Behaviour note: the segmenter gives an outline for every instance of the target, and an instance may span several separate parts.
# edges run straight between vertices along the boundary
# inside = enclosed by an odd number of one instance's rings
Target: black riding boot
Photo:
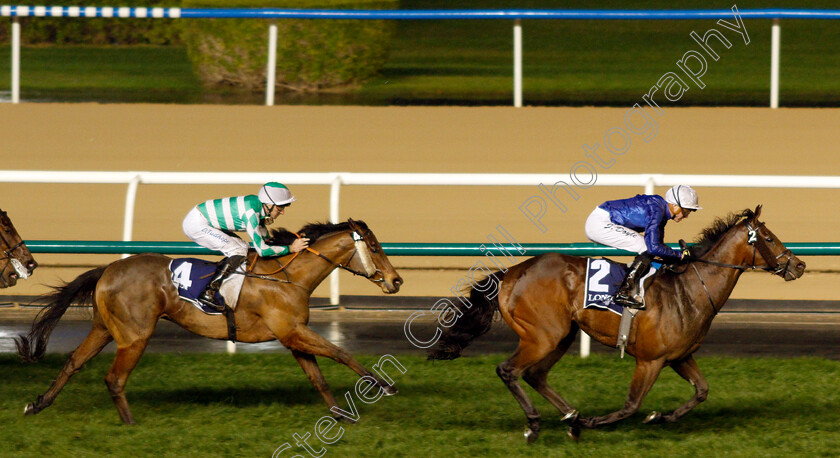
[[[223,259],[219,264],[216,275],[201,294],[198,299],[202,303],[220,312],[224,312],[224,306],[220,305],[215,302],[215,296],[219,289],[224,279],[232,273],[243,261],[246,256],[238,255]]]
[[[621,286],[614,299],[614,302],[622,306],[645,310],[644,299],[640,292],[641,288],[641,280],[651,265],[652,257],[646,252],[637,256],[634,260]]]

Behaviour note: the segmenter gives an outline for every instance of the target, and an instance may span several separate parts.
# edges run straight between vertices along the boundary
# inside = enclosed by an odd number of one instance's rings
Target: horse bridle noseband
[[[747,235],[747,244],[754,246],[753,254],[752,265],[737,265],[724,263],[696,258],[695,261],[722,267],[737,269],[743,271],[761,269],[783,277],[788,271],[793,255],[791,249],[786,249],[778,255],[774,257],[770,251],[766,241],[762,239],[759,244],[759,238],[758,229],[766,225],[762,221],[754,228],[746,221]],[[715,305],[706,285],[695,264],[691,263],[692,267],[700,280],[716,316],[719,310]],[[767,265],[763,267],[755,266],[756,252],[760,254]],[[784,256],[786,256],[786,260],[783,264],[778,261]]]

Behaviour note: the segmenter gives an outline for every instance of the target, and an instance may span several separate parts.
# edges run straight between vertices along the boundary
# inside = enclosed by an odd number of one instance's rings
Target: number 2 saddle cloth
[[[586,309],[593,308],[612,312],[622,316],[623,306],[614,303],[614,296],[618,291],[630,266],[607,259],[597,259],[587,258],[587,264],[584,305]],[[662,263],[652,262],[649,270],[641,280],[641,295],[645,296],[645,288],[653,281],[654,275],[662,268]]]
[[[194,258],[178,258],[171,261],[169,265],[172,281],[181,298],[191,303],[197,308],[205,313],[216,315],[221,313],[203,304],[196,299],[203,292],[216,273],[217,263]],[[238,269],[224,280],[219,291],[216,295],[216,302],[220,304],[227,304],[231,309],[235,309],[245,276],[246,263],[242,263]]]

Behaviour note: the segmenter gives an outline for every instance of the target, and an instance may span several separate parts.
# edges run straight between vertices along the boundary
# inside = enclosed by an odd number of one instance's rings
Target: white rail
[[[340,191],[341,185],[352,185],[465,186],[536,186],[540,184],[553,184],[564,177],[557,174],[465,174],[443,173],[365,173],[343,172],[309,173],[244,173],[123,171],[119,172],[91,171],[60,171],[0,170],[0,183],[65,183],[88,184],[127,184],[123,234],[123,241],[132,241],[133,221],[137,191],[140,185],[165,184],[260,184],[271,181],[279,181],[287,184],[320,185],[330,186],[330,221],[335,223],[339,221]],[[840,188],[840,176],[707,175],[625,174],[601,175],[597,176],[596,186],[638,186],[643,188],[645,193],[652,194],[655,186],[670,186],[687,183],[697,187],[801,188]],[[331,277],[331,303],[339,304],[339,290],[338,275]]]
[[[330,221],[336,223],[339,219],[340,189],[342,185],[357,185],[462,186],[466,185],[487,186],[536,186],[540,184],[552,184],[565,177],[557,174],[465,174],[443,173],[375,173],[334,172],[322,173],[250,173],[158,172],[46,171],[0,170],[0,183],[64,183],[87,184],[126,184],[127,188],[123,234],[123,241],[130,241],[132,236],[134,208],[138,187],[142,184],[261,184],[271,181],[279,181],[287,184],[330,185]],[[655,186],[669,186],[688,183],[696,187],[798,188],[840,189],[840,176],[714,175],[638,174],[614,174],[610,175],[598,175],[595,186],[641,186],[646,194],[653,194]],[[338,304],[340,295],[338,271],[331,275],[331,304]],[[590,339],[586,333],[581,333],[581,357],[589,355]],[[228,352],[235,352],[235,346],[228,342]]]

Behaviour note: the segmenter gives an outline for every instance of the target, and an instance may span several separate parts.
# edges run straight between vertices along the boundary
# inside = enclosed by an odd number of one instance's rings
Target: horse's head
[[[806,267],[805,263],[793,254],[775,234],[766,227],[765,223],[759,221],[762,206],[758,205],[752,215],[743,222],[747,244],[746,249],[752,252],[747,255],[747,261],[757,268],[761,268],[781,277],[788,281],[794,280],[802,276]]]
[[[37,264],[33,258],[31,253],[14,227],[6,212],[0,210],[0,250],[2,250],[2,256],[0,256],[0,288],[4,288],[14,286],[19,278],[25,279],[29,277],[37,266]]]
[[[383,291],[388,294],[393,294],[398,292],[403,281],[392,265],[373,232],[368,228],[351,219],[348,220],[351,230],[350,234],[354,241],[355,252],[351,258],[348,267],[354,271],[362,273],[372,282],[379,283]]]

